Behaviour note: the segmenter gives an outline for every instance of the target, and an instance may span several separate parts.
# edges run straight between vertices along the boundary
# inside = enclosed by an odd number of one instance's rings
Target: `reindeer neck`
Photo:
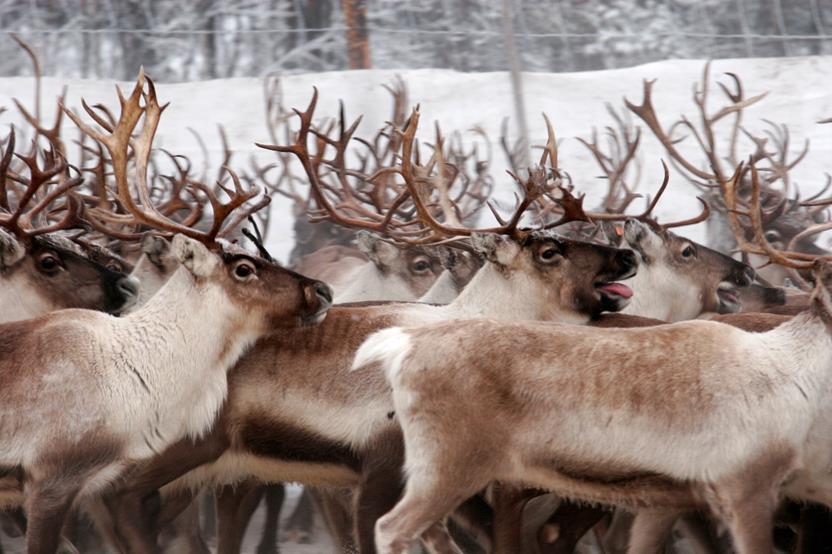
[[[115,321],[122,339],[148,350],[141,359],[150,359],[162,356],[169,360],[172,355],[189,367],[218,368],[225,370],[236,361],[243,349],[256,339],[256,332],[246,329],[243,316],[229,301],[223,290],[217,285],[209,283],[197,283],[186,269],[180,267],[149,301],[141,308]],[[159,340],[163,343],[148,347],[147,342],[151,339]]]
[[[458,297],[460,291],[451,272],[447,270],[443,271],[430,288],[418,301],[433,304],[446,304],[450,303]]]
[[[336,296],[335,301],[339,303],[356,302],[382,298],[393,301],[410,301],[414,299],[413,294],[401,278],[386,278],[372,262],[367,262],[351,276],[352,284],[346,287]]]
[[[34,318],[54,310],[54,306],[45,299],[34,293],[28,284],[26,276],[20,273],[14,273],[7,277],[0,276],[0,304],[3,308],[0,312],[0,323],[7,323]]]
[[[113,318],[114,338],[111,342],[115,361],[113,370],[124,376],[119,385],[135,407],[133,424],[139,432],[151,427],[159,430],[159,442],[149,448],[163,448],[172,441],[186,436],[198,436],[209,429],[227,394],[227,371],[257,338],[257,332],[231,304],[220,286],[210,283],[197,283],[186,269],[180,267],[160,290],[140,309],[122,318]],[[139,445],[139,455],[149,454]]]
[[[561,307],[556,293],[551,291],[541,292],[541,285],[518,270],[508,275],[492,263],[486,263],[476,274],[455,300],[446,306],[437,309],[444,310],[448,318],[484,317],[508,320],[527,320],[552,321],[581,324],[589,321],[589,316],[566,310]]]
[[[633,290],[633,296],[622,313],[673,322],[696,318],[702,312],[703,300],[700,296],[696,284],[692,282],[680,286],[679,280],[685,278],[681,275],[668,271],[640,271],[635,276],[623,282]],[[679,294],[679,290],[684,290],[690,294]]]

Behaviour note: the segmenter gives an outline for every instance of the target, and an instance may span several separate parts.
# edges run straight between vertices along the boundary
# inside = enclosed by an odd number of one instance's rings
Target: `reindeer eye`
[[[61,268],[62,264],[60,259],[54,252],[47,252],[40,255],[37,260],[38,268],[47,273],[55,273]]]
[[[124,270],[123,266],[119,262],[110,260],[106,265],[106,268],[113,272],[122,273]]]
[[[766,231],[764,235],[767,241],[771,242],[775,242],[780,240],[780,235],[777,231],[771,230],[767,231]]]
[[[551,248],[546,248],[540,251],[538,255],[542,260],[547,261],[552,261],[560,253],[558,249],[549,247]]]
[[[687,245],[680,254],[685,258],[689,258],[695,255],[695,250],[692,245]]]
[[[245,281],[250,279],[255,275],[256,269],[252,263],[246,260],[239,260],[233,269],[233,273],[236,278],[241,281]]]
[[[412,272],[419,273],[424,273],[430,270],[431,266],[430,262],[426,259],[418,259],[413,262],[412,267]]]

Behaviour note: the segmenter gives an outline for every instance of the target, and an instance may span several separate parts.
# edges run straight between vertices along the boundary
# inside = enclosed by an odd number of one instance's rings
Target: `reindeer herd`
[[[642,104],[626,103],[663,145],[672,164],[704,194],[698,216],[661,224],[652,214],[670,182],[669,168],[643,211],[636,213],[640,132],[612,108],[615,125],[583,142],[608,182],[600,207],[590,211],[560,161],[552,124],[535,167],[518,167],[518,148],[501,139],[518,201],[508,216],[493,203],[492,157],[437,129],[431,144],[417,140],[421,111],[409,109],[403,82],[392,85],[392,122],[370,138],[357,137],[358,121],[316,119],[317,90],[306,110],[285,111],[273,82],[268,83],[269,150],[276,163],[237,169],[228,148],[216,179],[186,158],[153,145],[164,110],[152,81],[142,74],[114,112],[100,104],[74,109],[61,100],[51,129],[18,103],[25,125],[4,139],[0,161],[0,505],[5,533],[25,537],[26,552],[209,552],[205,535],[213,532],[220,554],[240,553],[249,522],[262,498],[268,508],[259,554],[274,552],[284,483],[301,483],[339,551],[383,554],[413,552],[571,553],[588,547],[607,552],[816,552],[832,543],[827,507],[832,503],[832,269],[816,237],[830,228],[825,191],[801,201],[789,174],[809,149],[790,159],[788,130],[773,124],[756,136],[741,123],[744,110],[764,96],[746,97],[738,77],[722,89],[727,103],[713,112],[708,66],[693,97],[700,117],[661,127],[646,82]],[[298,240],[287,270],[272,259],[264,244],[270,193],[292,199]],[[685,238],[672,229],[705,222],[715,250]],[[680,129],[704,152],[705,165],[691,162],[680,150]],[[70,145],[62,133],[68,119],[81,137]],[[497,224],[480,227],[487,206]]]

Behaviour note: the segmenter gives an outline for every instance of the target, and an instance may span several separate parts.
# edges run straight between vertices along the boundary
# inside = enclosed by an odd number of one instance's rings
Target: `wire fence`
[[[366,0],[371,67],[387,69],[436,67],[468,71],[498,71],[510,68],[504,29],[504,17],[513,18],[513,40],[521,70],[554,72],[591,70],[624,67],[663,59],[832,55],[832,2],[817,0],[611,0],[600,2],[581,0],[510,0],[508,13],[494,0]],[[4,34],[18,33],[42,54],[45,75],[129,79],[142,65],[160,81],[173,81],[347,69],[348,63],[345,20],[339,0],[75,0],[42,4],[0,0],[0,75],[31,74],[27,59]]]

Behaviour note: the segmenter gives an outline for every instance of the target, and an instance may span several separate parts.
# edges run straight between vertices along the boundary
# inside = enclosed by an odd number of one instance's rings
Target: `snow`
[[[336,116],[339,99],[344,101],[349,119],[364,114],[358,135],[369,136],[390,117],[391,101],[382,86],[400,74],[408,86],[410,102],[422,105],[421,139],[431,141],[434,120],[440,121],[444,132],[482,127],[487,132],[493,147],[492,171],[497,181],[497,196],[511,206],[514,185],[502,171],[506,164],[498,143],[502,118],[514,115],[510,80],[507,72],[461,73],[449,70],[424,69],[395,71],[374,70],[293,75],[282,78],[285,106],[305,108],[315,86],[320,93],[317,117]],[[588,193],[587,205],[593,207],[606,187],[592,158],[575,137],[589,137],[593,126],[601,129],[612,122],[604,107],[605,101],[621,109],[623,96],[638,104],[641,99],[643,79],[657,79],[652,97],[661,121],[666,126],[683,114],[697,116],[690,96],[694,83],[700,80],[704,62],[695,60],[671,60],[623,69],[575,73],[524,73],[523,87],[532,145],[545,143],[546,133],[540,113],[545,111],[552,120],[561,143],[560,166],[571,174],[578,189]],[[744,120],[751,129],[762,129],[762,118],[789,125],[795,153],[808,138],[812,146],[807,157],[792,173],[804,197],[822,186],[832,148],[832,128],[815,123],[832,115],[832,93],[827,86],[832,72],[832,56],[790,58],[717,60],[712,63],[712,80],[729,71],[741,76],[747,97],[769,90],[768,97],[747,110]],[[216,162],[220,151],[217,124],[224,125],[235,157],[232,165],[247,167],[250,155],[271,161],[270,153],[258,149],[253,143],[268,141],[261,79],[229,79],[212,81],[157,85],[159,99],[171,104],[162,117],[156,145],[191,157],[199,167],[202,152],[187,128],[193,128],[205,139]],[[44,78],[44,121],[51,122],[52,102],[65,84],[69,90],[67,105],[80,108],[80,98],[114,107],[118,104],[111,82]],[[697,212],[696,190],[676,175],[656,212],[660,219],[683,218]],[[280,259],[285,259],[293,243],[289,202],[275,196],[268,245]],[[644,167],[639,192],[653,193],[660,181],[663,150],[647,129],[643,129],[640,154]],[[33,83],[31,78],[4,78],[0,84],[0,105],[10,108],[0,116],[0,126],[19,121],[11,100],[14,96],[31,107]],[[704,240],[704,226],[682,230],[693,239]],[[696,162],[701,164],[701,153],[683,146]],[[712,86],[713,107],[722,100],[716,87]]]

